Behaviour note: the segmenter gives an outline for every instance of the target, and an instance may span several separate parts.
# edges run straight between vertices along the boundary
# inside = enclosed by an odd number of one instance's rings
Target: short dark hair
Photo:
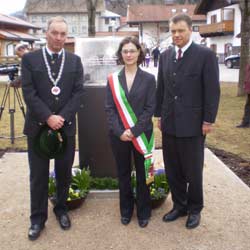
[[[138,57],[137,64],[138,65],[140,65],[144,60],[145,56],[143,52],[142,48],[137,37],[133,36],[128,36],[130,37],[126,37],[120,42],[119,47],[116,53],[117,59],[117,64],[121,64],[124,65],[124,62],[122,56],[122,52],[121,52],[124,45],[130,43],[134,44],[139,51],[140,49],[140,53]]]
[[[190,16],[186,14],[181,13],[183,14],[178,14],[173,17],[171,17],[173,18],[169,21],[175,24],[181,21],[182,21],[186,22],[189,27],[191,28],[192,26],[192,20]]]

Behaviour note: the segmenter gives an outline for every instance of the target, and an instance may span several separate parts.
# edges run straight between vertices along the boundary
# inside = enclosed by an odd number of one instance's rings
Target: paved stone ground
[[[135,214],[129,226],[121,226],[119,212],[119,201],[116,195],[107,199],[93,198],[88,198],[80,209],[69,212],[72,220],[72,228],[68,231],[61,231],[53,214],[51,205],[49,205],[49,216],[46,227],[38,241],[30,242],[27,238],[27,230],[29,226],[29,194],[27,153],[6,153],[0,160],[0,188],[1,192],[0,201],[0,228],[1,250],[27,250],[31,249],[38,250],[60,250],[65,249],[78,250],[102,250],[106,249],[125,250],[167,250],[250,250],[250,189],[207,149],[206,152],[204,174],[205,207],[203,211],[201,225],[197,229],[188,230],[184,227],[186,218],[182,218],[173,223],[163,223],[161,219],[164,213],[171,209],[172,205],[170,195],[163,206],[153,211],[151,221],[147,228],[142,229],[138,226]],[[157,158],[160,165],[161,158]]]

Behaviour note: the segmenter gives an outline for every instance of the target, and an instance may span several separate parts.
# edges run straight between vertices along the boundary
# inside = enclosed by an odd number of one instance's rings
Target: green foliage
[[[49,178],[48,189],[48,196],[53,196],[56,192],[56,186],[55,179],[54,178],[50,176]]]
[[[162,174],[158,174],[154,176],[154,183],[153,183],[155,187],[155,188],[159,189],[157,188],[163,188],[166,193],[169,192],[169,187],[167,178],[165,174],[161,173]]]
[[[71,200],[81,198],[86,196],[89,191],[90,187],[90,173],[89,169],[82,169],[82,170],[78,168],[72,168],[72,174],[71,183],[69,189],[68,200]],[[56,183],[55,174],[56,173],[52,172],[50,174],[48,186],[48,196],[51,197],[56,197]]]
[[[165,197],[166,195],[169,191],[169,187],[167,179],[165,173],[163,173],[165,171],[161,171],[163,172],[159,174],[155,174],[154,177],[154,182],[150,184],[150,194],[151,200],[156,200]],[[131,184],[133,191],[133,192],[136,197],[136,177],[134,172],[133,171],[131,178]]]
[[[90,184],[90,188],[93,189],[98,189],[100,190],[109,189],[111,190],[118,189],[118,180],[114,178],[108,177],[99,178],[97,177],[91,177]]]

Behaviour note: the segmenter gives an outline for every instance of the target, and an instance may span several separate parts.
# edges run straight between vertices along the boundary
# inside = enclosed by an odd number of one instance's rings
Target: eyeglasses
[[[130,53],[131,54],[136,54],[134,53],[138,52],[138,50],[134,50],[130,49],[132,50],[125,50],[127,49],[123,50],[122,51],[121,50],[122,54],[126,54]]]

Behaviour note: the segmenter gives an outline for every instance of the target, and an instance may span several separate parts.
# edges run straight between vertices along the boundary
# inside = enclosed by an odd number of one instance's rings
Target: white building
[[[69,37],[84,37],[88,36],[88,13],[86,1],[82,0],[57,0],[53,1],[49,0],[26,0],[25,11],[28,21],[37,26],[42,28],[42,30],[34,35],[41,37],[45,37],[45,33],[48,20],[52,17],[60,15],[64,17],[68,24]],[[96,32],[101,32],[108,31],[112,25],[111,19],[112,20],[119,24],[119,15],[105,10],[104,1],[97,1],[95,21]]]
[[[211,48],[219,57],[219,62],[224,62],[224,58],[230,55],[240,53],[241,40],[239,36],[241,28],[241,12],[239,6],[238,1],[227,1],[203,0],[199,5],[198,3],[195,13],[200,14],[207,14],[207,24],[200,27],[200,35],[205,38],[203,41],[206,46]]]
[[[100,18],[99,19],[99,27],[100,31],[113,32],[117,30],[117,28],[119,28],[121,24],[121,16],[117,14],[107,10],[104,10],[101,14]]]
[[[158,5],[141,5],[132,5],[128,7],[127,14],[127,23],[132,27],[138,27],[140,36],[140,41],[145,44],[149,48],[155,47],[158,43],[162,47],[168,47],[172,42],[171,34],[169,31],[169,22],[171,18],[175,15],[179,13],[185,13],[189,15],[192,19],[193,23],[193,37],[195,42],[200,43],[202,39],[199,35],[199,26],[206,23],[206,19],[205,15],[194,15],[195,5],[187,5],[189,4],[181,5],[174,4]]]

